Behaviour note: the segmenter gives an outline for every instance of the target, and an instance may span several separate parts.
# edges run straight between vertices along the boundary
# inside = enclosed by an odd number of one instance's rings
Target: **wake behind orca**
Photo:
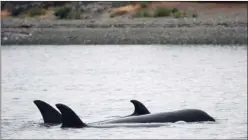
[[[43,118],[44,123],[47,124],[58,124],[62,123],[62,116],[59,111],[58,111],[50,105],[47,103],[41,100],[33,100],[34,103],[38,108]],[[137,100],[130,100],[130,101],[134,106],[134,112],[130,115],[121,117],[119,118],[123,118],[131,116],[137,116],[141,115],[148,114],[150,113],[146,107],[140,102]],[[107,120],[103,121],[100,122],[102,122],[109,121]],[[100,123],[99,121],[98,123]]]
[[[215,121],[215,119],[202,110],[194,109],[183,109],[185,110],[180,110],[168,112],[149,114],[137,116],[131,116],[123,118],[120,118],[108,121],[105,121],[101,124],[111,124],[130,123],[162,123],[171,122],[173,123],[178,121],[193,122],[213,121]],[[56,106],[60,111],[62,115],[62,126],[60,127],[80,128],[85,127],[90,127],[90,125],[83,122],[73,110],[67,106],[63,104],[56,104]]]

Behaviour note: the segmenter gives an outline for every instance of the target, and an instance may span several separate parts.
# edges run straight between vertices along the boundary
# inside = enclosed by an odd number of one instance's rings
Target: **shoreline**
[[[63,45],[70,44],[74,45],[87,44],[142,44],[187,44],[185,45],[198,44],[227,45],[247,45],[247,7],[246,3],[217,3],[211,2],[207,3],[185,2],[158,2],[150,3],[146,10],[153,11],[158,7],[178,8],[179,10],[191,14],[196,12],[198,16],[194,18],[190,16],[180,18],[168,17],[161,17],[135,18],[131,16],[136,7],[133,5],[127,4],[107,2],[95,2],[91,3],[74,3],[74,6],[85,11],[81,20],[59,20],[52,14],[43,17],[31,18],[20,18],[6,17],[1,19],[1,45]],[[111,12],[123,12],[123,10],[127,12],[127,14],[111,18]],[[38,7],[42,3],[36,3]],[[119,6],[114,6],[115,4],[119,4]],[[139,11],[139,7],[135,12]],[[83,18],[85,16],[89,18]]]
[[[221,18],[184,18],[180,19],[170,18],[165,19],[161,18],[146,18],[134,19],[122,18],[90,20],[53,20],[23,19],[2,19],[1,24],[1,45],[64,45],[69,44],[73,45],[90,44],[118,44],[122,45],[127,44],[173,44],[178,45],[183,44],[187,45],[194,44],[230,45],[242,45],[247,44],[247,18],[241,18],[234,20],[234,19],[219,17]]]

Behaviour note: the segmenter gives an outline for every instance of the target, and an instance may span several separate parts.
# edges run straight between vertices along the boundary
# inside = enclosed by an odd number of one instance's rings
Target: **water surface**
[[[247,46],[158,46],[154,45],[146,46],[68,46],[1,46],[2,56],[2,97],[1,101],[2,105],[1,116],[2,122],[1,126],[2,130],[2,138],[39,138],[43,139],[62,138],[175,138],[247,138]],[[88,123],[128,115],[133,112],[133,107],[129,100],[136,99],[144,103],[152,113],[164,111],[171,111],[179,109],[193,108],[202,109],[215,118],[218,121],[214,123],[169,123],[160,127],[121,127],[99,128],[65,129],[61,129],[60,125],[52,127],[47,127],[40,125],[42,121],[41,115],[37,108],[32,102],[37,99],[43,100],[54,106],[57,103],[64,103],[73,109],[80,117],[84,122]]]

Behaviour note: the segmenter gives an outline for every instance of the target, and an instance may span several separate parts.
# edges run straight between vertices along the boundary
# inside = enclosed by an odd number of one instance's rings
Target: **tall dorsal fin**
[[[134,108],[134,112],[129,116],[136,116],[141,115],[150,114],[150,113],[146,107],[144,106],[145,105],[140,102],[136,100],[130,100],[131,103],[133,103],[135,110]]]
[[[58,124],[62,122],[62,117],[61,115],[57,110],[47,103],[43,101],[39,100],[35,100],[33,101],[34,103],[38,108],[43,118],[44,122],[44,123],[53,124]]]
[[[67,106],[63,104],[56,104],[56,106],[60,111],[62,115],[62,125],[61,127],[79,128],[86,127],[87,125],[82,121],[81,120],[78,116],[72,109]]]

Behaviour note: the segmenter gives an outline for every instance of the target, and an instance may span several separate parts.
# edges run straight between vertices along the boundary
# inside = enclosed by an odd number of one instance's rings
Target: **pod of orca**
[[[39,100],[33,100],[34,103],[38,108],[42,116],[44,123],[44,124],[53,125],[57,125],[62,124],[61,127],[73,128],[77,128],[90,127],[97,124],[97,125],[110,124],[128,124],[132,123],[145,124],[150,123],[148,124],[157,123],[168,123],[168,122],[172,123],[180,121],[189,122],[199,122],[210,121],[215,122],[215,119],[205,112],[201,110],[197,109],[186,109],[167,112],[155,113],[150,113],[148,109],[145,106],[145,105],[137,100],[133,100],[129,101],[134,105],[134,111],[132,114],[114,119],[109,120],[105,120],[97,122],[89,123],[85,124],[71,108],[64,104],[59,103],[55,105],[58,109],[60,111],[58,111],[46,102]]]

